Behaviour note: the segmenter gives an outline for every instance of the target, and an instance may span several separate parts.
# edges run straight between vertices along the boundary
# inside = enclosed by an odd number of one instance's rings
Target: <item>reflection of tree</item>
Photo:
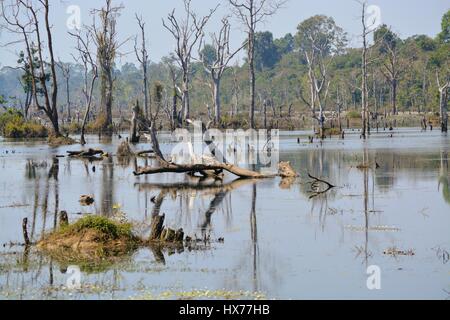
[[[256,182],[252,189],[252,198],[250,218],[251,234],[252,245],[253,263],[253,291],[256,292],[259,290],[259,276],[258,272],[259,258],[259,251],[257,231],[256,203],[257,191]]]
[[[368,251],[369,237],[369,207],[368,209],[369,201],[369,170],[370,169],[367,168],[363,169],[364,173],[363,175],[364,177],[364,206],[365,228],[365,237],[364,254],[366,266],[368,263],[368,259],[369,255]],[[369,161],[368,151],[366,147],[363,152],[363,163],[368,163]]]
[[[211,218],[214,213],[217,209],[222,203],[228,193],[228,191],[218,191],[220,192],[216,193],[207,210],[205,213],[205,217],[204,221],[201,225],[201,229],[203,237],[211,228]]]
[[[450,191],[449,187],[450,183],[450,179],[448,171],[448,152],[449,151],[445,150],[441,152],[440,165],[439,187],[439,189],[442,185],[442,191],[444,199],[449,205],[450,203]]]
[[[114,198],[114,162],[112,157],[107,157],[102,164],[102,170],[101,193],[101,214],[107,216],[112,216],[112,209]]]

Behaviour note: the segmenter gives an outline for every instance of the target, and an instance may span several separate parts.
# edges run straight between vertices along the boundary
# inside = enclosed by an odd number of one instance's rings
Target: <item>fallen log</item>
[[[101,155],[101,156],[105,155],[104,151],[103,150],[91,149],[86,150],[88,151],[83,150],[79,151],[67,151],[69,157],[91,158],[97,157],[97,156]]]
[[[216,171],[223,170],[231,173],[242,178],[250,178],[255,179],[270,178],[278,176],[278,174],[263,174],[253,171],[241,168],[234,165],[229,164],[219,163],[212,165],[201,164],[183,165],[179,165],[167,163],[168,164],[163,165],[160,167],[148,167],[140,168],[136,171],[134,173],[135,176],[156,174],[159,173],[201,173],[207,171]]]
[[[278,168],[278,174],[264,174],[239,167],[232,164],[215,162],[210,159],[210,163],[206,164],[202,163],[194,164],[176,164],[166,161],[161,151],[153,123],[150,129],[150,134],[145,135],[152,141],[154,153],[160,164],[160,167],[148,167],[139,168],[133,172],[135,176],[156,174],[161,173],[188,173],[192,174],[199,173],[205,176],[209,172],[214,172],[218,173],[226,171],[241,178],[250,179],[258,179],[273,178],[278,176],[283,177],[298,177],[298,174],[294,171],[289,162],[280,162]]]
[[[154,151],[152,150],[142,150],[144,151],[140,151],[135,154],[138,156],[148,156],[148,155],[152,156],[153,155],[154,157]]]

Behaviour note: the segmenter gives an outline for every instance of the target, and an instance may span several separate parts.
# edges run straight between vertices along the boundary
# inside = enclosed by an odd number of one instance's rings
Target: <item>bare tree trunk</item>
[[[391,86],[392,94],[391,99],[392,97],[391,105],[392,103],[392,111],[393,115],[397,115],[397,104],[396,106],[397,98],[397,84],[398,84],[396,79],[393,79],[391,82]]]
[[[146,44],[145,29],[145,24],[143,21],[142,17],[138,17],[136,14],[136,19],[140,28],[141,32],[141,47],[139,51],[137,44],[137,37],[135,43],[135,50],[136,56],[141,65],[143,73],[143,83],[144,105],[144,113],[147,120],[151,113],[151,106],[149,101],[148,82],[148,56]]]
[[[71,120],[71,110],[70,93],[70,89],[69,85],[70,79],[68,76],[66,79],[66,90],[67,106],[68,118],[70,122]]]
[[[213,92],[215,107],[215,122],[216,124],[220,124],[221,120],[221,108],[220,89],[220,79],[215,79],[213,82]]]
[[[447,107],[448,101],[448,91],[449,83],[447,83],[444,87],[440,87],[439,89],[440,101],[440,113],[441,131],[444,133],[448,132],[448,111]]]
[[[174,130],[177,128],[178,124],[178,119],[177,104],[178,98],[177,89],[175,88],[174,87],[173,91],[172,110],[172,130]]]
[[[250,126],[253,130],[256,126],[255,125],[255,116],[254,118],[255,110],[255,98],[256,82],[254,62],[254,29],[250,30],[248,46],[249,47],[248,52],[249,67],[250,87],[250,108],[249,112],[250,122]]]
[[[135,106],[134,106],[132,111],[131,128],[130,137],[131,143],[137,143],[139,142],[138,129],[139,103],[137,99]]]

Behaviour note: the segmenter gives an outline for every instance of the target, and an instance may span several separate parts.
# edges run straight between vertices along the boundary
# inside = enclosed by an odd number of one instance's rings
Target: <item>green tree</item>
[[[444,15],[442,19],[441,26],[442,30],[440,34],[438,35],[438,39],[443,43],[449,43],[450,41],[450,10],[448,10]]]
[[[273,34],[268,31],[263,32],[259,32],[255,33],[255,65],[257,70],[260,71],[267,69],[273,68],[276,63],[278,62],[279,58],[278,51],[277,53],[277,48],[274,43]]]

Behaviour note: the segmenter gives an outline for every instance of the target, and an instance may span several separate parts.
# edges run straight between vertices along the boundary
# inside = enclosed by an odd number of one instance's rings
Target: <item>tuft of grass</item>
[[[339,128],[335,127],[336,128],[325,128],[324,131],[324,135],[327,136],[337,136],[341,135],[341,132]]]
[[[347,117],[350,119],[361,119],[362,117],[361,113],[360,111],[352,110],[348,112],[347,113]]]
[[[0,129],[5,138],[43,138],[48,136],[48,131],[46,127],[40,124],[33,121],[26,121],[23,116],[19,111],[10,108],[0,116]]]
[[[55,147],[65,145],[71,145],[76,143],[77,142],[73,139],[67,136],[59,136],[51,135],[48,140],[48,144]]]
[[[88,229],[92,229],[97,231],[101,233],[108,238],[113,240],[123,238],[133,238],[132,229],[132,225],[129,223],[121,223],[113,221],[105,217],[94,215],[92,216],[87,216],[80,219],[73,224],[62,228],[60,232],[69,234],[78,233]]]

